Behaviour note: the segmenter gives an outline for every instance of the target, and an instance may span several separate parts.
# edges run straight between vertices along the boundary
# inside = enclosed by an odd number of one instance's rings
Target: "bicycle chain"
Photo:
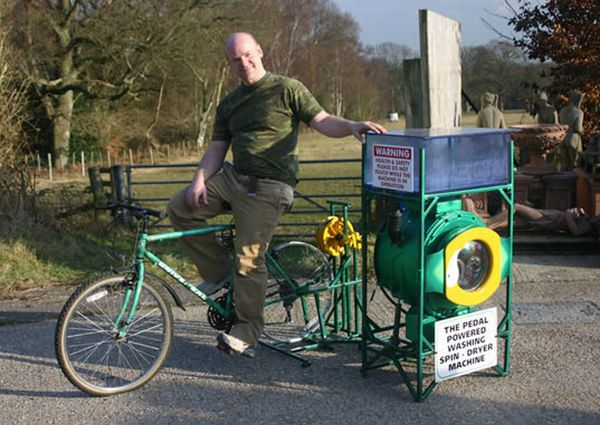
[[[207,311],[207,319],[210,326],[217,330],[228,332],[232,327],[234,323],[235,315],[229,318],[222,316],[214,307],[209,307]],[[213,300],[218,304],[225,309],[227,309],[227,293]]]

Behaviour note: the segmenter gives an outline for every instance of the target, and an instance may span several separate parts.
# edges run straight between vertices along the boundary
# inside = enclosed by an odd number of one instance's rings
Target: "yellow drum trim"
[[[344,235],[344,229],[345,227],[343,218],[335,216],[328,216],[323,222],[321,226],[317,229],[316,238],[317,247],[323,252],[336,257],[345,253],[345,246],[347,245],[352,249],[362,249],[361,234],[355,231],[352,224],[349,220],[346,225],[346,235]]]
[[[485,227],[478,227],[469,229],[452,239],[446,246],[444,255],[445,275],[445,295],[448,300],[458,305],[469,306],[477,305],[485,301],[492,296],[501,283],[501,246],[500,237],[497,233],[490,229]],[[477,289],[470,291],[463,290],[458,284],[458,269],[456,265],[456,257],[465,244],[475,240],[481,242],[487,247],[490,257],[490,269],[486,278]]]

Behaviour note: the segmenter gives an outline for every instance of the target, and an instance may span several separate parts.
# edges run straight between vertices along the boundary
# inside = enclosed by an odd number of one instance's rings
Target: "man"
[[[386,131],[381,125],[367,121],[355,122],[327,114],[307,89],[298,81],[266,72],[262,62],[263,51],[251,34],[238,32],[230,35],[225,44],[225,53],[231,69],[241,79],[241,85],[228,94],[218,105],[212,140],[208,147],[188,188],[175,195],[168,206],[169,218],[177,230],[207,226],[206,219],[222,214],[230,207],[236,224],[234,294],[236,322],[229,334],[220,334],[217,338],[219,348],[231,354],[243,354],[251,357],[264,325],[263,310],[267,278],[265,254],[272,235],[281,215],[290,208],[293,200],[293,189],[298,176],[297,139],[300,120],[323,134],[332,137],[342,137],[353,135],[361,141],[363,133],[370,131],[381,133]],[[199,289],[212,294],[223,287],[229,276],[231,261],[211,235],[182,238],[183,246],[192,259],[205,282]],[[224,163],[225,155],[231,146],[233,154],[233,165]]]

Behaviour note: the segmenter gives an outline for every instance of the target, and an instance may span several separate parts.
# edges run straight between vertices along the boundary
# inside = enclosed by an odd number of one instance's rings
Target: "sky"
[[[463,46],[483,45],[499,36],[492,30],[488,28],[480,18],[484,18],[502,33],[511,36],[512,32],[505,19],[500,18],[494,15],[511,16],[504,0],[332,0],[342,12],[348,12],[360,26],[360,40],[365,45],[372,45],[387,42],[392,42],[405,45],[418,52],[419,48],[419,34],[418,9],[428,9],[457,21],[461,24],[461,37]],[[516,4],[516,0],[511,3]]]

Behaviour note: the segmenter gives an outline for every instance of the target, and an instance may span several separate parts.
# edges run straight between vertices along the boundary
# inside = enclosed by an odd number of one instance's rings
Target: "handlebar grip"
[[[148,208],[140,208],[140,213],[149,215],[157,218],[162,219],[165,217],[165,213],[164,212]]]
[[[164,212],[149,208],[145,207],[141,207],[122,203],[117,203],[109,202],[106,207],[101,209],[117,210],[120,209],[125,209],[130,211],[136,216],[140,217],[146,216],[150,216],[162,219],[166,216]]]

